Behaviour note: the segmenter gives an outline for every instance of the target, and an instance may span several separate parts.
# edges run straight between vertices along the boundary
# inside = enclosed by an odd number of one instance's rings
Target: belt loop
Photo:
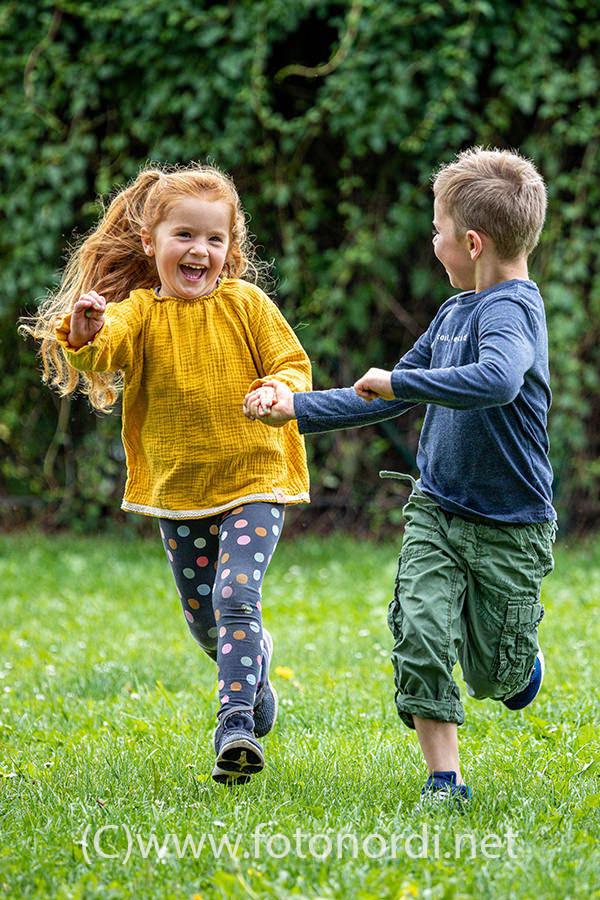
[[[379,478],[387,478],[410,481],[414,492],[421,495],[423,493],[417,485],[416,480],[410,474],[386,470],[379,471]]]

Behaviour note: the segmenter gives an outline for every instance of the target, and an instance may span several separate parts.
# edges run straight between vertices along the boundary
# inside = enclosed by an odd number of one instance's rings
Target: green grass
[[[276,732],[264,740],[268,767],[247,786],[228,790],[210,780],[216,689],[214,670],[189,636],[160,542],[20,534],[1,537],[0,584],[3,631],[0,648],[0,896],[14,898],[205,898],[475,898],[598,898],[600,879],[597,837],[600,825],[599,740],[600,543],[557,548],[557,571],[544,582],[545,619],[540,632],[547,659],[546,683],[532,710],[510,714],[501,704],[466,700],[467,723],[459,730],[464,771],[475,795],[467,810],[419,809],[419,792],[426,774],[414,734],[401,726],[394,709],[386,609],[394,580],[397,545],[371,544],[342,537],[297,539],[280,545],[264,585],[264,618],[275,637],[275,666],[290,668],[292,677],[274,676],[283,702]],[[197,859],[190,850],[178,856],[172,835],[206,841]],[[214,854],[209,843],[225,837],[239,844],[237,858]],[[142,852],[154,833],[167,852]],[[337,834],[349,833],[338,859]],[[103,826],[98,846],[108,859],[93,848],[93,836]],[[454,853],[456,835],[465,835],[459,855]],[[507,828],[516,833],[508,855]],[[487,859],[480,842],[492,834],[488,847]],[[125,862],[129,831],[134,848]]]

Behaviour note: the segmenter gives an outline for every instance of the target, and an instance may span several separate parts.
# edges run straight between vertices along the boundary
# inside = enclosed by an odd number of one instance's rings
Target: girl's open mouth
[[[179,268],[183,276],[187,281],[198,282],[202,278],[206,271],[206,267],[187,264],[181,264]]]

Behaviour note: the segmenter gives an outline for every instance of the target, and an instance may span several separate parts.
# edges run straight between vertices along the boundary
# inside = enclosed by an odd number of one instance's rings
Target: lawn
[[[419,792],[426,775],[414,734],[402,727],[395,712],[386,613],[394,578],[398,542],[373,544],[340,536],[286,540],[280,546],[264,583],[264,619],[275,639],[274,679],[282,700],[276,731],[264,740],[268,767],[245,787],[225,789],[210,780],[216,689],[214,670],[189,636],[160,541],[23,533],[0,537],[0,590],[4,624],[0,649],[0,897],[209,900],[216,898],[475,898],[553,898],[600,898],[599,828],[600,541],[556,548],[557,570],[544,582],[545,619],[540,630],[548,668],[543,691],[531,709],[512,714],[500,704],[466,699],[467,721],[460,731],[464,773],[475,794],[465,810],[420,807]]]

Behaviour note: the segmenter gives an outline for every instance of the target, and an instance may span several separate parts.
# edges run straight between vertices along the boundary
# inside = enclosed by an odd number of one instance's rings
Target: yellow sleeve
[[[248,390],[253,390],[272,378],[283,382],[294,392],[309,391],[312,387],[311,364],[294,331],[275,305],[266,295],[262,294],[260,311],[254,336],[264,372],[263,377],[254,380]]]
[[[67,341],[70,328],[71,314],[67,315],[55,331],[57,339],[69,364],[74,368],[83,371],[109,372],[130,370],[135,361],[137,340],[140,333],[143,319],[139,301],[130,295],[125,301],[108,303],[104,323],[91,342],[77,349],[72,348]]]

